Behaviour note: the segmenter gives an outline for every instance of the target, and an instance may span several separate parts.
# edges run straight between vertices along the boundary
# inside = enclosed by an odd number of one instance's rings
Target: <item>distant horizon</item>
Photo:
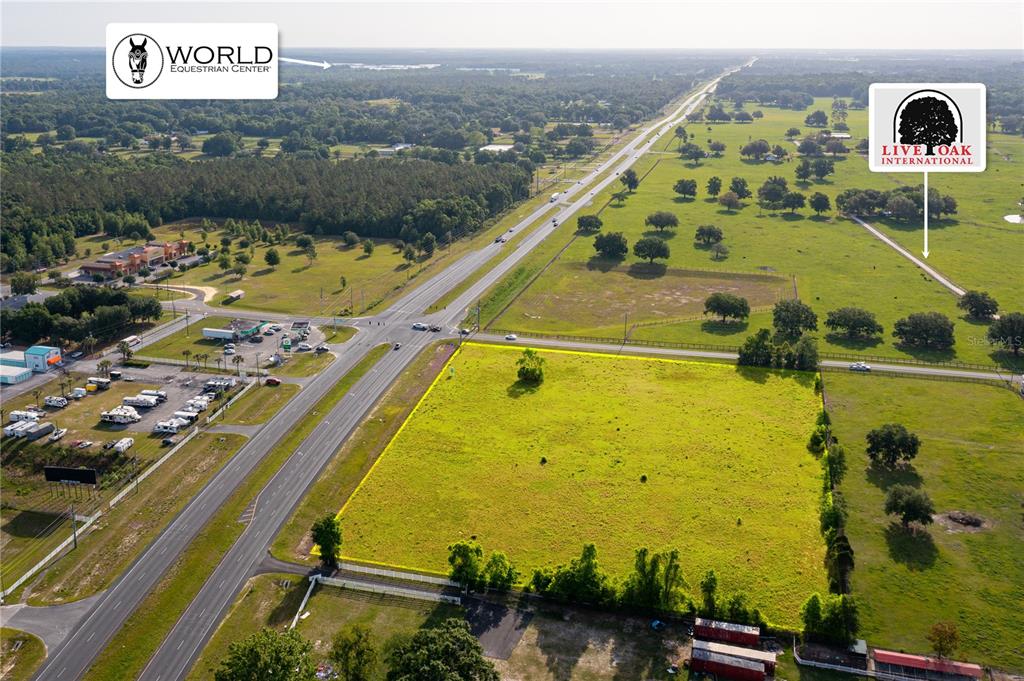
[[[1013,0],[989,0],[967,3],[944,0],[784,0],[769,3],[750,0],[649,0],[539,1],[494,0],[471,3],[454,1],[358,2],[184,2],[22,1],[4,0],[0,44],[11,47],[102,47],[107,22],[275,22],[280,28],[280,49],[463,50],[467,49],[588,50],[608,51],[701,50],[837,50],[974,52],[1024,49],[1024,4]]]

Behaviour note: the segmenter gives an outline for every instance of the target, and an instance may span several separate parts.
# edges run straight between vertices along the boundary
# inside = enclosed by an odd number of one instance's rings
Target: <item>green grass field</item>
[[[260,385],[253,388],[227,409],[219,422],[223,424],[256,425],[265,422],[291,399],[301,389],[297,384],[283,383],[277,386]]]
[[[347,558],[444,572],[448,543],[476,537],[486,548],[506,551],[523,573],[576,556],[585,542],[597,543],[603,565],[615,576],[624,576],[632,565],[634,549],[677,547],[684,552],[685,573],[693,578],[710,568],[717,568],[724,591],[745,590],[771,621],[794,625],[801,602],[814,590],[824,590],[823,543],[816,527],[821,467],[804,447],[818,408],[810,374],[738,370],[732,366],[544,351],[547,380],[534,392],[515,382],[515,365],[520,349],[467,344],[430,390],[341,512]]]
[[[678,141],[668,136],[655,146],[665,152],[647,154],[635,164],[639,175],[651,170],[636,192],[621,204],[613,202],[600,211],[605,231],[622,231],[630,242],[657,233],[644,225],[646,215],[664,209],[679,216],[680,228],[664,232],[672,253],[664,266],[647,267],[631,254],[620,264],[595,257],[591,236],[579,236],[517,300],[513,295],[573,238],[573,220],[495,288],[497,300],[484,308],[492,317],[513,303],[494,323],[495,327],[529,331],[621,336],[626,313],[633,322],[691,314],[710,290],[732,289],[747,296],[756,308],[766,293],[743,289],[749,280],[729,280],[727,272],[795,275],[800,298],[812,305],[822,322],[827,311],[852,304],[874,311],[886,330],[880,343],[851,343],[818,330],[823,350],[932,360],[1020,365],[1019,361],[984,344],[985,326],[964,320],[953,295],[853,222],[829,213],[817,218],[809,208],[795,214],[762,212],[752,197],[741,210],[730,213],[706,195],[707,178],[719,175],[727,186],[733,176],[746,178],[753,192],[771,175],[784,176],[791,187],[808,195],[818,190],[832,197],[847,187],[888,189],[900,182],[918,183],[917,175],[870,174],[865,159],[854,153],[835,158],[836,174],[822,181],[795,184],[795,162],[757,162],[739,158],[739,148],[750,139],[760,138],[796,150],[783,136],[789,126],[809,132],[802,120],[807,113],[764,107],[764,118],[750,124],[690,125],[701,146],[712,138],[728,145],[723,158],[706,158],[696,166],[673,153]],[[959,199],[960,214],[932,225],[932,263],[963,286],[990,290],[1006,310],[1022,309],[1024,304],[1013,278],[1013,256],[1024,244],[1024,228],[1004,222],[1001,216],[1013,212],[1019,192],[1020,139],[991,133],[989,146],[1004,150],[1005,157],[990,150],[991,170],[963,181],[951,177],[931,182]],[[953,352],[906,351],[895,347],[891,332],[894,321],[912,312],[938,310],[956,321],[956,346]],[[698,320],[636,328],[634,338],[737,345],[751,332],[770,323],[770,315],[754,314],[747,324],[719,325]],[[729,256],[717,261],[693,242],[694,229],[700,224],[713,224],[723,229]],[[914,252],[920,251],[921,228],[880,224]],[[672,190],[675,181],[686,178],[698,181],[697,199],[681,200]],[[852,110],[849,121],[854,138],[846,143],[852,148],[866,129],[866,112]],[[687,270],[721,271],[725,279],[714,283],[686,276]],[[620,187],[617,183],[593,200],[593,213],[599,210]],[[814,108],[828,109],[830,100],[818,99]]]
[[[7,681],[26,681],[31,678],[36,669],[46,657],[46,649],[41,639],[29,633],[3,626],[0,630],[0,648],[2,652],[0,664],[0,677]],[[19,647],[15,652],[15,646]]]
[[[825,374],[826,393],[835,432],[847,449],[848,472],[840,488],[849,506],[848,534],[857,558],[851,581],[860,607],[863,635],[871,644],[924,653],[931,649],[924,636],[936,621],[955,621],[962,640],[960,657],[1018,671],[1024,668],[1024,652],[1019,645],[1024,619],[1020,605],[1024,600],[1024,561],[1020,560],[1024,531],[1020,522],[1024,485],[1024,408],[1019,397],[1001,387],[917,379],[865,376],[843,372]],[[886,422],[901,422],[922,439],[921,450],[909,469],[888,473],[869,468],[864,449],[865,432]],[[932,497],[939,519],[916,535],[902,530],[882,513],[886,489],[894,483],[913,484]],[[954,509],[981,516],[987,523],[981,530],[968,531],[940,517]]]
[[[366,594],[330,587],[317,587],[306,606],[311,616],[299,622],[297,630],[302,636],[314,643],[314,659],[326,662],[334,635],[348,625],[359,624],[371,630],[378,653],[387,641],[396,636],[411,635],[421,628],[435,626],[448,617],[462,617],[462,610],[455,606]],[[230,643],[243,639],[265,627],[280,629],[290,623],[308,588],[308,582],[299,576],[270,574],[254,577],[213,636],[187,678],[191,681],[212,680],[221,660],[225,658]],[[375,681],[384,681],[386,666],[380,662],[371,678]]]

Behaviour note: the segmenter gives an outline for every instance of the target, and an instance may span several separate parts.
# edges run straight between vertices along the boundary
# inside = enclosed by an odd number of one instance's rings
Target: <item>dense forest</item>
[[[198,216],[297,222],[316,233],[355,232],[362,236],[395,237],[410,220],[420,232],[472,232],[488,217],[527,197],[534,168],[552,158],[577,159],[595,151],[594,125],[622,128],[651,116],[702,78],[740,60],[729,54],[477,52],[430,53],[432,64],[421,64],[424,53],[388,52],[386,66],[380,53],[332,52],[314,55],[338,63],[328,71],[283,65],[279,98],[272,101],[110,101],[104,95],[102,53],[95,50],[19,49],[0,51],[5,87],[0,125],[3,135],[2,270],[52,265],[75,253],[74,237],[98,233],[145,237],[162,221]],[[414,143],[399,159],[330,160],[333,145]],[[203,157],[190,163],[160,150],[193,149],[190,135],[210,135],[202,142]],[[503,133],[514,140],[516,149],[497,154],[477,149]],[[157,153],[132,158],[111,153],[146,146]],[[262,157],[270,137],[281,140],[277,158]],[[243,143],[242,136],[260,138],[260,144]]]
[[[838,97],[851,98],[855,105],[867,107],[868,89],[873,82],[983,82],[987,87],[989,122],[1004,123],[1005,131],[1014,134],[1024,131],[1020,121],[1024,108],[1024,91],[1021,87],[1021,74],[1024,63],[1019,54],[989,53],[962,55],[927,53],[874,54],[870,55],[836,52],[825,58],[810,59],[800,53],[780,53],[763,56],[750,68],[726,78],[717,90],[721,99],[748,101],[800,110],[810,106],[814,97]]]
[[[337,66],[324,71],[302,67],[284,67],[278,99],[271,101],[111,101],[104,98],[102,53],[87,50],[70,57],[54,52],[17,50],[2,56],[8,94],[5,98],[2,133],[46,132],[68,124],[81,136],[118,140],[127,135],[135,137],[172,132],[229,132],[258,137],[284,137],[293,134],[322,143],[410,143],[455,150],[488,142],[494,128],[509,132],[543,126],[548,120],[608,124],[623,128],[650,116],[702,77],[740,59],[725,55],[639,54],[635,53],[544,56],[538,53],[431,54],[429,58],[444,62],[430,68],[379,70],[356,68],[363,60],[380,59],[379,55],[352,53],[318,54],[318,58],[356,66]],[[417,62],[423,53],[388,54],[388,60]],[[43,76],[58,80],[31,81],[26,78]]]
[[[238,157],[191,163],[165,154],[136,160],[69,154],[47,157],[23,153],[5,155],[2,215],[5,226],[2,236],[6,270],[21,268],[47,253],[39,253],[39,244],[105,231],[116,236],[168,221],[195,216],[226,217],[302,223],[312,232],[334,234],[350,231],[369,237],[397,237],[407,217],[423,213],[423,201],[439,200],[444,208],[458,214],[453,221],[462,232],[479,227],[483,217],[497,214],[528,195],[530,176],[520,166],[508,163],[450,165],[417,159],[364,159],[335,162],[319,159]]]

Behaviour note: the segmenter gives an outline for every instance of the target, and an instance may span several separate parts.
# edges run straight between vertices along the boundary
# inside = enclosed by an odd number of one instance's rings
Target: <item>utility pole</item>
[[[186,322],[185,327],[185,331],[186,337],[189,337],[189,310],[185,309],[185,318]]]
[[[73,531],[73,548],[77,550],[77,523],[75,511],[73,502],[70,507],[71,509],[71,516]]]
[[[261,352],[255,352],[255,362],[257,382],[258,385],[261,385],[260,378],[261,373],[260,368],[259,360]]]
[[[627,338],[628,334],[628,310],[624,314],[624,328],[623,341],[625,342]]]

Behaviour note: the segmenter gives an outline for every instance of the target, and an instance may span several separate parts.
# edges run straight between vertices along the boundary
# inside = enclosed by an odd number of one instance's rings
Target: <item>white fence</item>
[[[151,465],[139,476],[134,480],[131,481],[109,501],[108,508],[112,508],[124,498],[136,485],[144,480],[164,463],[182,447],[199,433],[198,427],[193,427],[183,439],[176,444],[166,453],[159,459]]]
[[[355,563],[342,562],[338,565],[340,570],[412,582],[417,582],[447,587],[460,588],[459,584],[446,578],[432,576],[411,572],[397,571],[363,565]]]
[[[234,402],[240,398],[252,388],[256,385],[256,381],[249,381],[244,387],[223,405],[215,412],[211,415],[206,417],[205,423],[209,424],[224,413]]]
[[[358,591],[427,601],[448,603],[457,605],[461,604],[461,597],[436,592],[407,588],[384,584],[315,576],[319,583],[340,588]]]
[[[70,545],[77,539],[75,533],[62,542],[41,560],[27,571],[12,584],[0,593],[0,598],[6,598],[6,596],[14,591],[65,550]],[[78,533],[84,532],[103,514],[99,511],[86,519],[82,526],[77,529]]]

